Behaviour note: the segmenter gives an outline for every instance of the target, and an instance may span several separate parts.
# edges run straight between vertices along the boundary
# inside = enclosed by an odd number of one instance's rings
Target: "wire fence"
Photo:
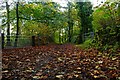
[[[16,41],[15,38],[16,40],[16,35],[6,35],[2,34],[1,37],[1,39],[2,49],[17,48],[29,47],[36,46],[40,46],[42,44],[46,44],[50,43],[51,39],[50,41],[50,37],[36,36],[32,36],[18,35],[17,42],[14,41]],[[88,39],[93,39],[94,37],[94,32],[89,32],[91,33],[85,33],[83,36],[82,34],[84,41]]]
[[[4,35],[2,32],[1,36],[2,40],[1,38],[2,49],[16,48],[30,47],[35,46],[40,46],[41,45],[50,43],[50,37],[42,36],[32,36],[18,35],[17,42],[15,42],[16,40],[16,35]]]
[[[32,46],[32,37],[30,36],[19,35],[17,39],[17,46],[15,46],[16,43],[15,42],[16,36],[14,35],[6,35],[2,34],[2,48],[6,49],[9,48],[17,48],[28,47]]]
[[[94,32],[91,32],[83,34],[83,37],[84,41],[91,38],[92,40],[94,37]]]

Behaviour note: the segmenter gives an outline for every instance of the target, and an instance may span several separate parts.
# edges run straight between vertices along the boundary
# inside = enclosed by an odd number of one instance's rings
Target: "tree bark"
[[[6,2],[6,6],[7,14],[7,46],[10,46],[11,45],[10,38],[10,22],[9,11],[9,7],[8,2]]]
[[[69,31],[71,31],[70,18],[70,2],[68,2],[68,42],[71,42],[71,32]]]
[[[1,40],[2,44],[2,49],[4,49],[4,33],[1,34],[2,42]]]
[[[16,36],[15,40],[14,47],[17,47],[18,46],[18,42],[19,30],[19,19],[18,6],[19,2],[17,2],[16,7],[16,14],[17,22],[16,23],[17,27]]]

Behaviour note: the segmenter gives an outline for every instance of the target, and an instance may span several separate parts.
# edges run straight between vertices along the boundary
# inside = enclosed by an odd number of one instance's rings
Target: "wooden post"
[[[4,33],[1,34],[2,40],[2,49],[4,49]]]
[[[35,46],[35,36],[32,36],[32,46]]]

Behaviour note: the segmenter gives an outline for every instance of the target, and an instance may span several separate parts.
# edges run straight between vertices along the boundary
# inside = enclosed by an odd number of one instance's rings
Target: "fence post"
[[[2,49],[4,49],[4,33],[1,34],[2,40]]]
[[[32,36],[32,46],[35,46],[35,36]]]

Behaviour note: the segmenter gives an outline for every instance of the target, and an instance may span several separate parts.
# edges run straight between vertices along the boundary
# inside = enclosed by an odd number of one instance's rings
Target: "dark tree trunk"
[[[68,2],[68,42],[71,42],[73,31],[73,19],[71,17],[71,4],[72,3]]]
[[[83,36],[87,33],[91,33],[89,32],[93,31],[92,24],[92,15],[91,17],[92,12],[93,12],[91,3],[89,2],[77,2],[77,5],[79,10],[78,15],[80,19],[81,17],[81,27],[79,37],[79,42],[77,43],[83,43],[85,40],[85,36]]]
[[[11,45],[10,38],[10,22],[9,11],[9,7],[8,2],[6,2],[6,6],[7,14],[7,46],[10,46]]]
[[[62,43],[64,43],[64,41],[63,30],[61,31],[62,35]]]
[[[32,36],[32,45],[34,48],[35,44],[35,36]]]
[[[70,27],[71,25],[71,39],[72,41],[73,31],[73,26],[74,24],[72,19],[70,25],[71,23]]]
[[[118,15],[120,18],[120,2],[118,5]]]
[[[17,23],[16,21],[17,27],[16,36],[14,46],[17,47],[18,40],[19,32],[19,18],[18,7],[18,3],[20,2],[17,2],[16,7],[16,13]]]
[[[1,34],[2,40],[2,49],[4,49],[4,33]]]
[[[83,38],[82,33],[83,35],[82,31],[81,29],[78,37],[78,42],[77,40],[78,44],[84,43],[83,42]]]
[[[68,2],[68,42],[71,42],[71,34],[70,29],[71,31],[70,20],[70,2]]]

